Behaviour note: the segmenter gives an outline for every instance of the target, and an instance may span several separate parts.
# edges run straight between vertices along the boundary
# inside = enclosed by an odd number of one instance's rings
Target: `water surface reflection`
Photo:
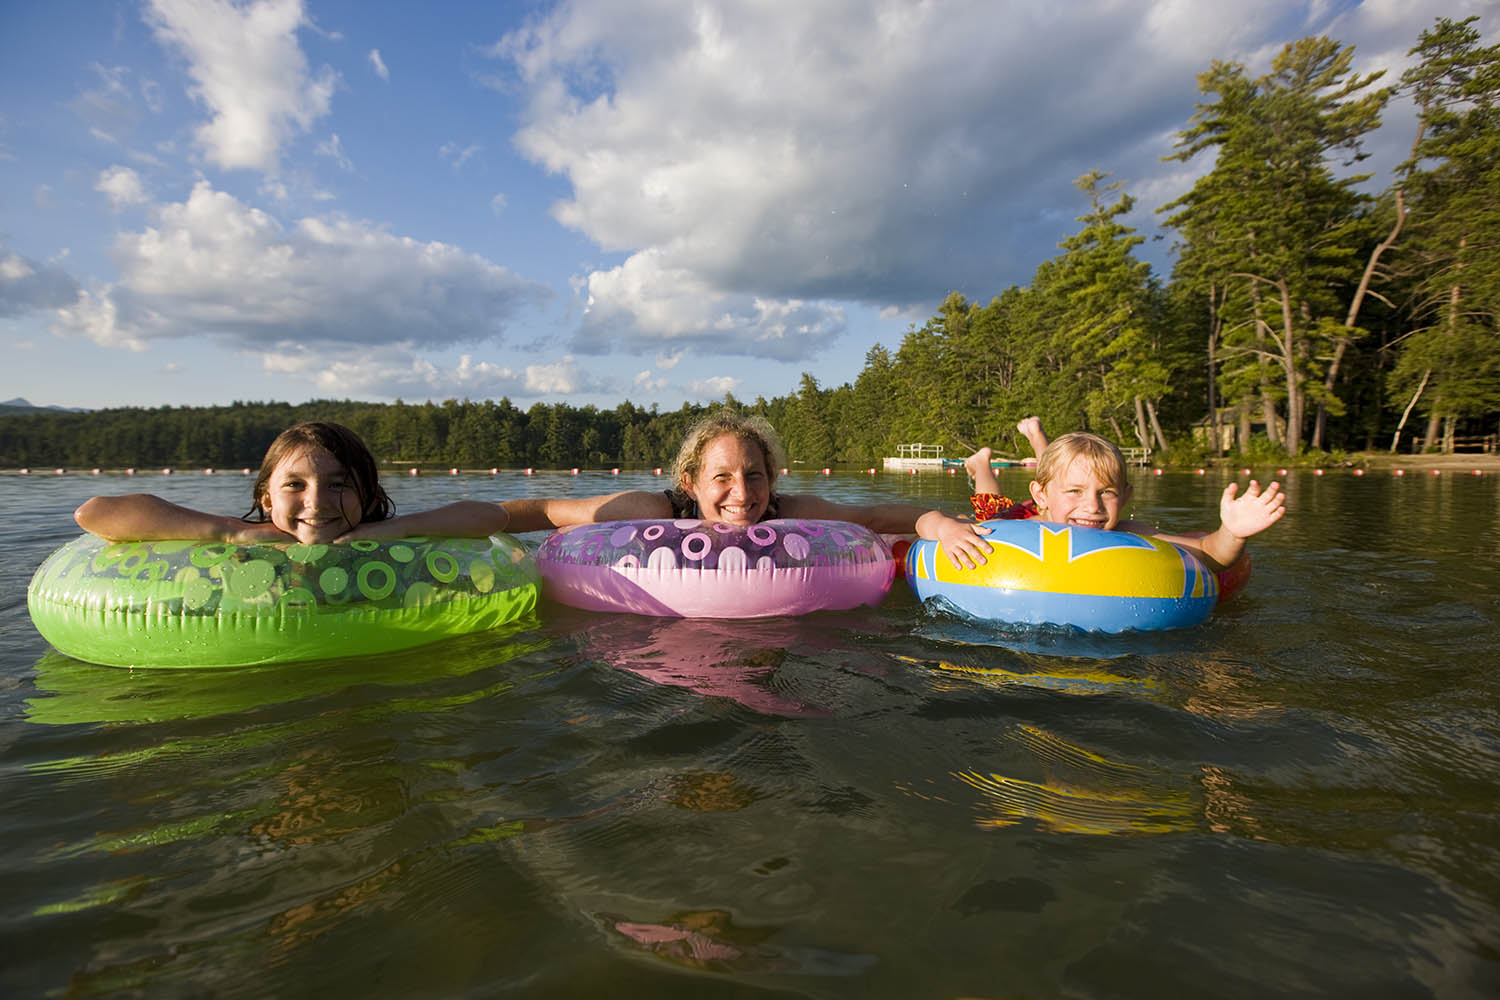
[[[517,627],[392,656],[259,670],[160,673],[93,667],[48,652],[24,619],[24,579],[70,532],[65,514],[98,483],[0,484],[0,502],[28,509],[5,538],[15,555],[0,571],[0,794],[5,795],[0,987],[8,995],[298,995],[355,989],[366,995],[877,996],[1490,995],[1500,989],[1500,679],[1487,662],[1500,617],[1499,480],[1292,476],[1287,519],[1255,546],[1255,576],[1244,595],[1197,630],[1110,639],[1067,632],[990,630],[928,612],[898,591],[880,609],[761,622],[694,622],[587,614],[550,606]],[[1224,484],[1214,477],[1159,476],[1140,483],[1134,505],[1141,515],[1192,528]],[[830,479],[818,487],[838,499],[962,499],[962,484]],[[398,484],[413,509],[498,488],[491,479]],[[219,510],[236,508],[243,485],[183,481],[176,501]],[[575,488],[564,476],[535,486],[541,492]]]

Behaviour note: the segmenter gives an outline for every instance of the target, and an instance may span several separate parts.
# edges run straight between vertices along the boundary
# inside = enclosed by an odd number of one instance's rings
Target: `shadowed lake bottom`
[[[1500,622],[1500,477],[1292,474],[1286,519],[1252,545],[1256,572],[1247,590],[1198,629],[1120,637],[986,628],[923,610],[900,585],[879,609],[737,623],[591,614],[551,605],[513,627],[385,656],[255,669],[163,672],[91,666],[50,651],[25,614],[25,583],[47,553],[77,533],[68,514],[88,494],[148,489],[193,506],[237,512],[247,505],[243,477],[0,476],[5,561],[0,576],[0,885],[0,992],[7,996],[515,995],[933,997],[1492,996],[1500,991],[1500,698],[1494,639]],[[455,500],[662,486],[652,475],[501,475],[392,479],[403,511]],[[848,501],[902,500],[963,510],[961,476],[791,476],[786,486]],[[1139,481],[1133,511],[1175,529],[1210,528],[1223,477],[1171,474]],[[1025,479],[1007,471],[1002,486],[1020,494]]]

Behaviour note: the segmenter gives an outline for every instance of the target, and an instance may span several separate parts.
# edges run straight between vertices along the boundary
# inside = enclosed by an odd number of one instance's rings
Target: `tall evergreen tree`
[[[1500,403],[1500,338],[1496,331],[1500,313],[1500,46],[1482,46],[1472,18],[1458,22],[1440,18],[1411,52],[1422,60],[1402,77],[1411,90],[1421,118],[1418,141],[1405,168],[1412,193],[1419,284],[1414,310],[1417,328],[1405,342],[1391,381],[1394,395],[1422,403],[1428,418],[1427,447],[1433,447],[1445,422],[1444,447],[1449,449],[1456,420],[1493,411]],[[1399,426],[1392,447],[1399,444]]]
[[[816,378],[805,371],[801,377],[799,389],[786,414],[785,427],[780,429],[790,460],[818,467],[834,460],[835,444],[831,428],[826,415],[826,394],[819,386]]]
[[[1051,293],[1063,298],[1063,312],[1054,334],[1062,348],[1071,354],[1072,375],[1080,381],[1089,424],[1098,427],[1108,425],[1117,439],[1126,440],[1121,421],[1131,425],[1139,445],[1167,447],[1156,417],[1156,401],[1170,389],[1170,373],[1149,324],[1150,265],[1135,258],[1133,250],[1145,240],[1120,219],[1134,209],[1134,199],[1122,191],[1120,182],[1104,183],[1107,175],[1097,169],[1078,178],[1074,185],[1088,197],[1089,211],[1078,219],[1084,228],[1064,241]]]
[[[1353,49],[1326,38],[1307,38],[1285,47],[1273,60],[1270,73],[1253,81],[1240,64],[1218,62],[1199,78],[1200,91],[1215,98],[1200,103],[1191,123],[1180,134],[1176,159],[1189,160],[1204,150],[1216,150],[1216,166],[1189,194],[1166,207],[1178,211],[1168,220],[1188,239],[1211,236],[1212,243],[1192,248],[1203,257],[1198,267],[1217,284],[1233,281],[1245,284],[1250,302],[1250,323],[1230,336],[1230,347],[1277,367],[1280,385],[1273,392],[1267,379],[1257,379],[1270,433],[1275,434],[1275,397],[1284,399],[1286,418],[1285,448],[1290,455],[1299,452],[1308,397],[1337,408],[1337,400],[1324,393],[1319,359],[1355,332],[1332,318],[1338,306],[1333,283],[1348,272],[1361,238],[1360,198],[1352,188],[1369,175],[1333,176],[1328,159],[1343,150],[1357,162],[1361,139],[1376,127],[1390,91],[1381,88],[1364,94],[1382,74],[1353,74]]]

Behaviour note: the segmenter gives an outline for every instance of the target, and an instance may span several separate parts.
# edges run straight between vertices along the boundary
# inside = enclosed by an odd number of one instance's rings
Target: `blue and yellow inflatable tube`
[[[533,559],[515,538],[363,540],[341,545],[238,545],[180,540],[114,543],[86,534],[55,551],[36,572],[27,591],[28,610],[38,631],[56,650],[78,659],[107,665],[172,668],[242,666],[376,654],[496,627],[531,612],[537,602],[541,580]]]
[[[972,569],[956,568],[936,542],[919,538],[906,553],[905,576],[920,600],[940,599],[962,614],[978,619],[1016,625],[1056,625],[1103,632],[1169,629],[1197,625],[1210,617],[1219,596],[1219,580],[1197,557],[1164,541],[1135,534],[1078,527],[1034,520],[985,520],[991,549],[987,563]]]

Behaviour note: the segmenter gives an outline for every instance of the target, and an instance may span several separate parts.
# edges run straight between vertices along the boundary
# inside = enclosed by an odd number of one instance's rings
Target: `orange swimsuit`
[[[1038,511],[1034,502],[1029,500],[1018,503],[1000,494],[980,493],[971,495],[970,499],[976,520],[1009,519],[1026,519],[1038,516]]]

